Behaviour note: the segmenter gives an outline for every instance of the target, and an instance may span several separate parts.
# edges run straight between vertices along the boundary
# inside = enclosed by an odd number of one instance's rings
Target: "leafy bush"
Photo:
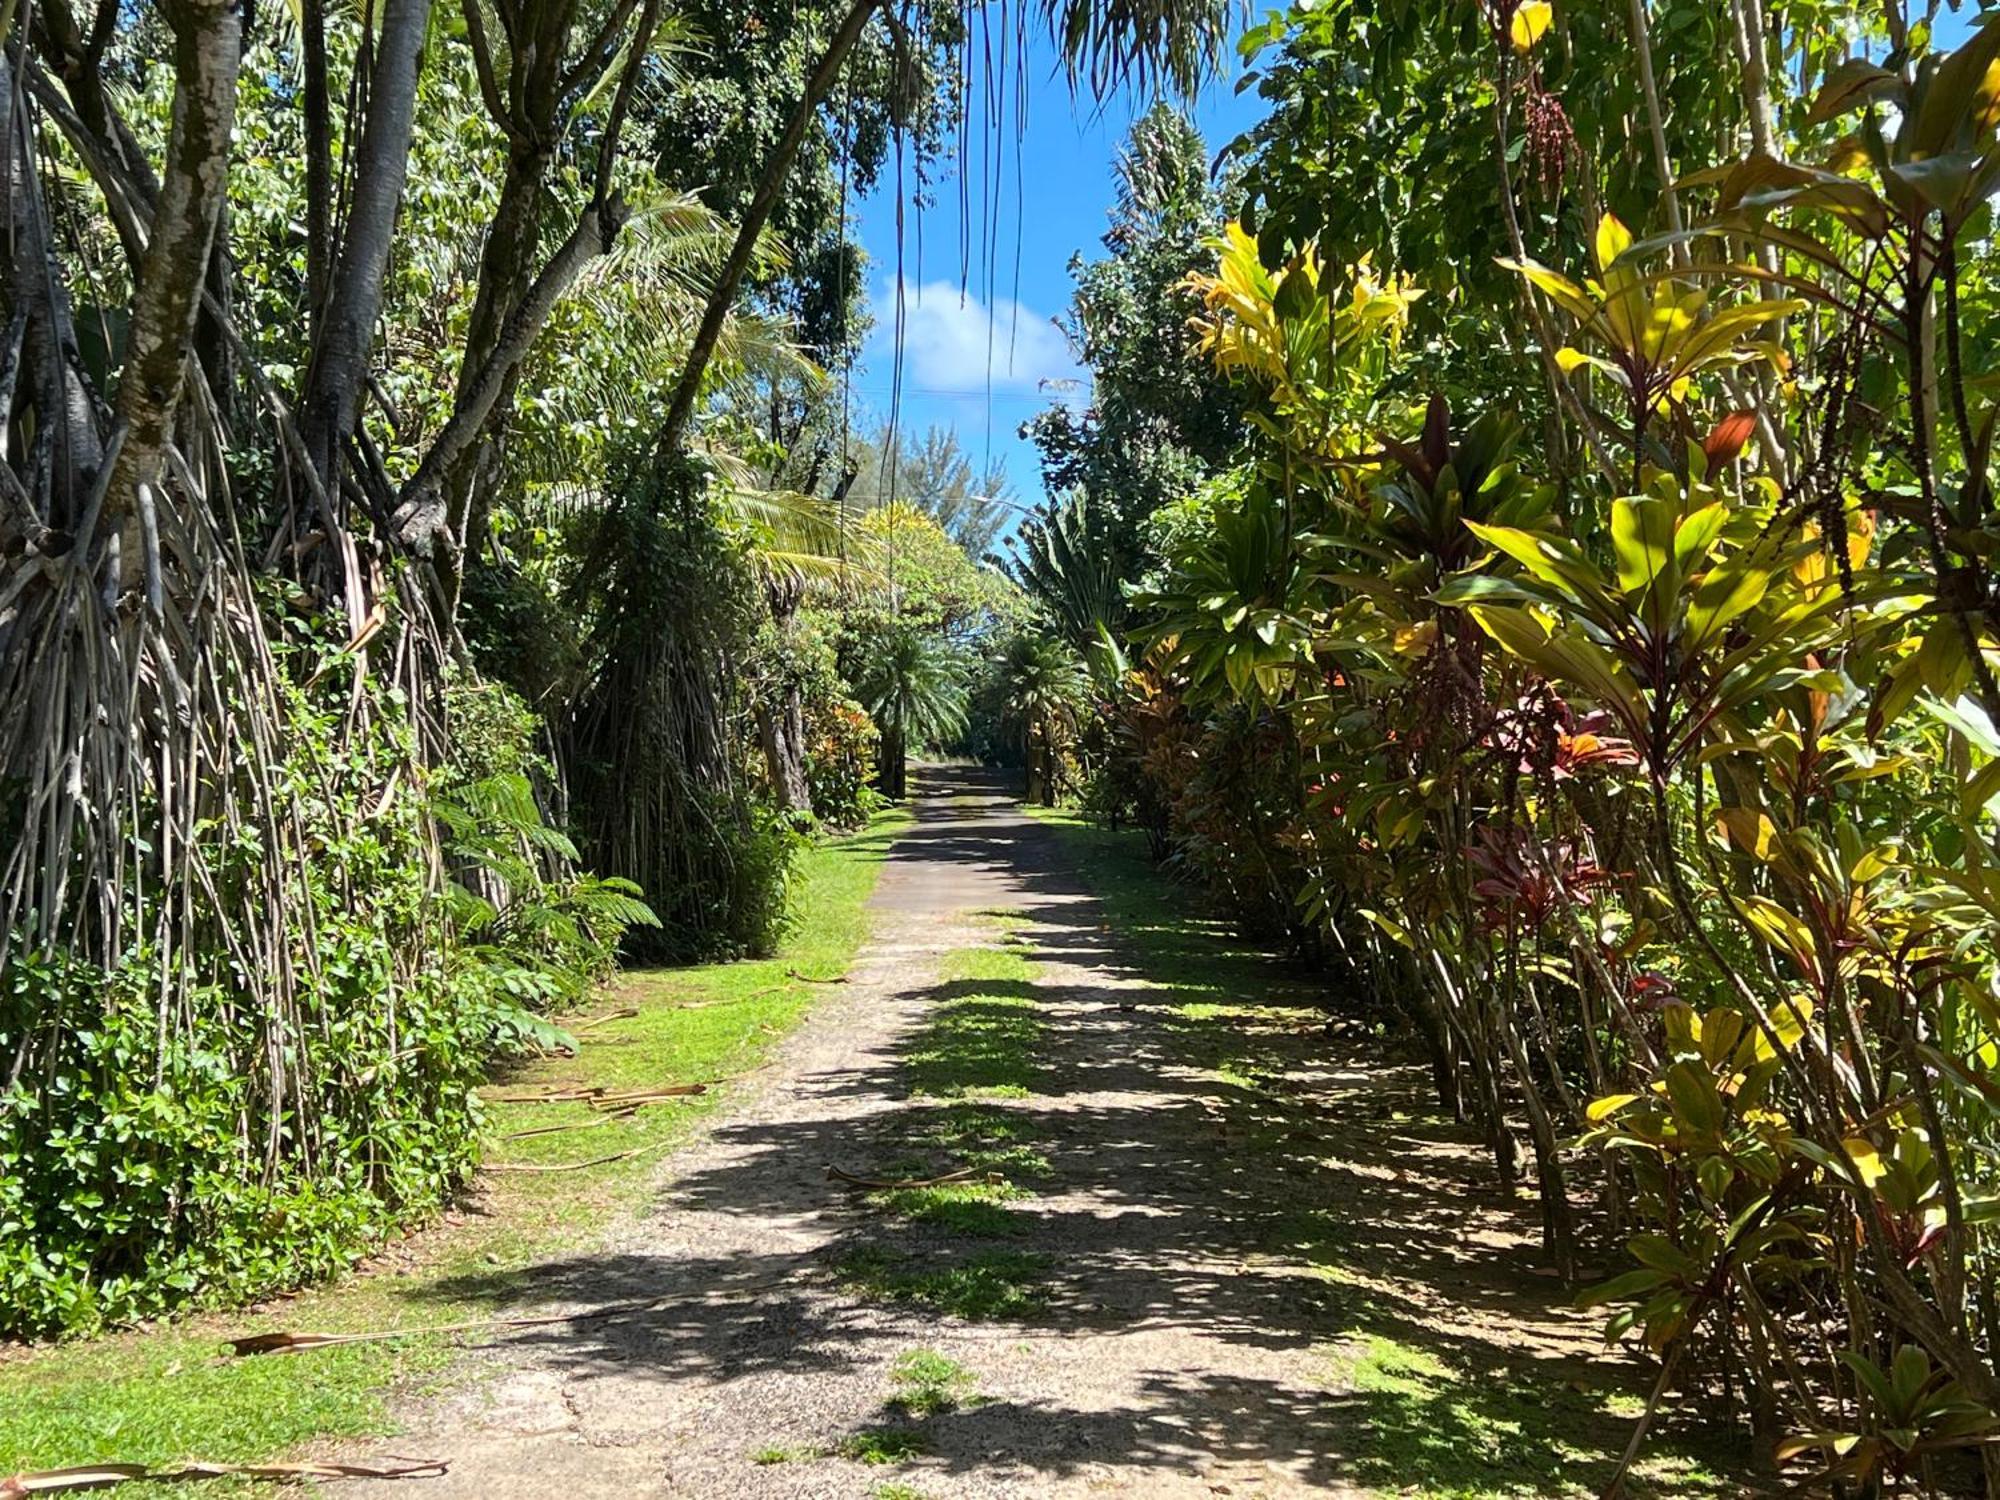
[[[810,699],[806,706],[806,775],[816,818],[834,828],[859,827],[884,800],[872,785],[880,734],[864,709],[851,699]]]
[[[811,841],[774,807],[752,798],[711,797],[703,800],[700,834],[690,850],[691,879],[657,904],[660,924],[657,949],[650,939],[638,950],[643,954],[657,951],[679,963],[770,956],[793,921],[789,903],[798,858]]]
[[[578,851],[568,835],[546,823],[541,800],[555,784],[554,769],[534,747],[539,723],[517,694],[499,684],[457,680],[447,698],[452,728],[450,762],[434,779],[431,811],[440,831],[447,865],[446,906],[458,941],[452,956],[454,974],[482,989],[501,1029],[494,1042],[503,1048],[553,1039],[541,1017],[572,1004],[613,969],[622,939],[634,927],[656,928],[660,923],[631,880],[593,875],[577,869]]]
[[[0,1056],[36,1059],[0,1091],[0,1332],[18,1335],[81,1331],[155,1315],[187,1302],[216,1303],[270,1292],[337,1269],[409,1214],[432,1208],[463,1180],[472,1163],[477,1112],[472,1093],[498,1022],[488,993],[454,980],[451,934],[427,881],[431,858],[423,799],[384,793],[409,749],[403,720],[386,712],[339,757],[328,753],[346,706],[323,708],[289,688],[276,779],[312,789],[288,851],[301,893],[282,953],[235,956],[221,943],[181,946],[174,961],[201,966],[177,1005],[166,1007],[160,948],[142,941],[109,973],[47,951],[16,954],[0,991]],[[277,964],[290,974],[288,1003],[273,1012],[242,1003],[237,962]],[[229,879],[252,879],[262,851],[248,843],[209,851]]]

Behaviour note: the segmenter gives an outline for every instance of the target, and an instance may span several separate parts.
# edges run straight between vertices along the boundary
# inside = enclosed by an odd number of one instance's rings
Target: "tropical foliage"
[[[819,819],[851,823],[869,807],[879,730],[858,701],[869,682],[898,788],[904,749],[954,729],[949,685],[986,645],[1013,593],[979,558],[1005,508],[944,439],[916,453],[915,504],[863,506],[840,386],[867,328],[848,209],[906,149],[932,169],[954,150],[984,57],[974,26],[1036,27],[1091,90],[1156,79],[1186,88],[1224,45],[1221,8],[1206,1],[1018,8],[569,0],[388,0],[384,6],[56,3],[0,16],[0,149],[10,248],[0,286],[0,1264],[0,1334],[69,1330],[277,1288],[336,1267],[461,1186],[477,1154],[472,1086],[495,1053],[561,1043],[549,1020],[624,957],[766,953],[786,923],[791,860]]]
[[[1503,1182],[1533,1184],[1551,1265],[1576,1277],[1613,1247],[1626,1267],[1582,1294],[1655,1359],[1657,1386],[1624,1459],[1677,1391],[1719,1392],[1789,1476],[1868,1491],[2000,1484],[2000,1112],[1996,873],[2000,629],[1993,575],[1990,245],[2000,21],[1900,6],[1413,4],[1336,0],[1273,14],[1244,40],[1271,116],[1230,147],[1224,194],[1178,308],[1084,350],[1107,384],[1184,325],[1190,373],[1233,418],[1229,439],[1117,532],[1132,561],[1106,581],[1105,520],[1134,493],[1120,476],[1064,469],[1065,495],[1027,529],[1017,575],[1052,627],[1083,648],[1107,625],[1116,671],[1098,676],[1088,806],[1147,824],[1162,855],[1248,930],[1283,937],[1368,1006],[1385,1039],[1424,1050],[1444,1104],[1480,1133]],[[1079,306],[1151,272],[1155,246],[1120,242],[1080,279]]]

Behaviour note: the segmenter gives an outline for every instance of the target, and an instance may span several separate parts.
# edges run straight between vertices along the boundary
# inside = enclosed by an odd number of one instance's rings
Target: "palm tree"
[[[906,763],[909,747],[929,745],[965,729],[967,679],[962,665],[945,645],[899,624],[878,639],[864,667],[859,685],[860,696],[882,732],[879,783],[885,795],[900,799],[906,792]]]
[[[1086,492],[1077,490],[1056,499],[1023,525],[1004,564],[1009,577],[1036,602],[1071,646],[1085,653],[1101,682],[1116,682],[1126,669],[1120,641],[1128,608],[1122,591],[1120,550]]]
[[[1001,659],[1002,678],[1007,690],[1006,707],[1023,725],[1027,756],[1027,799],[1053,807],[1059,791],[1059,751],[1062,737],[1074,733],[1077,708],[1086,696],[1087,680],[1081,664],[1071,649],[1054,635],[1022,633],[1010,639]]]
[[[1040,22],[1060,54],[1072,83],[1102,101],[1123,87],[1144,93],[1168,89],[1191,98],[1221,60],[1238,10],[1231,0],[1027,0],[1024,14]],[[808,77],[805,89],[739,224],[737,241],[711,289],[705,313],[653,446],[656,462],[680,454],[722,327],[739,293],[757,241],[780,200],[810,120],[830,98],[849,55],[886,0],[851,0]]]

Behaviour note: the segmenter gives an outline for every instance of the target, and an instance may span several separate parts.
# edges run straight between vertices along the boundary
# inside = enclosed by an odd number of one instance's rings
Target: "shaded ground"
[[[1139,884],[1125,844],[1028,820],[979,772],[937,773],[880,881],[874,942],[723,1120],[669,1161],[657,1203],[607,1249],[446,1289],[568,1311],[656,1301],[650,1312],[529,1330],[480,1352],[493,1377],[413,1412],[397,1451],[451,1460],[451,1474],[406,1495],[845,1497],[1291,1495],[1380,1489],[1450,1494],[1569,1494],[1601,1481],[1626,1428],[1626,1374],[1598,1354],[1595,1322],[1569,1311],[1562,1288],[1536,1274],[1531,1206],[1497,1199],[1469,1141],[1430,1115],[1417,1072],[1348,1054],[1280,973],[1216,945]],[[869,1178],[920,1177],[972,1166],[993,1179],[880,1195],[828,1181],[830,1165]],[[1679,1461],[1653,1474],[1676,1488],[1705,1482]]]

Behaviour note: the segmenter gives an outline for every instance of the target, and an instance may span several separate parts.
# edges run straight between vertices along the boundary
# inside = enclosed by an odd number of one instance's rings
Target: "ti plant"
[[[1761,360],[1784,369],[1790,363],[1780,346],[1758,335],[1807,305],[1796,299],[1748,300],[1724,307],[1711,307],[1709,291],[1675,276],[1641,272],[1632,234],[1616,216],[1607,214],[1599,221],[1592,246],[1598,275],[1580,285],[1533,260],[1504,260],[1571,318],[1590,349],[1565,346],[1555,358],[1565,374],[1587,368],[1605,375],[1621,394],[1624,410],[1623,431],[1632,443],[1632,488],[1637,491],[1650,428],[1658,415],[1684,406],[1699,377]]]

